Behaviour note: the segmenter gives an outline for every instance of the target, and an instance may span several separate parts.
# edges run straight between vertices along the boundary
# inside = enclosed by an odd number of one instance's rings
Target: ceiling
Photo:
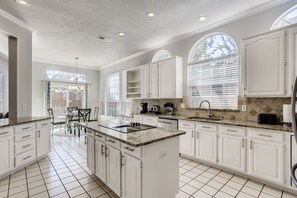
[[[66,65],[75,65],[75,61],[74,57],[79,57],[79,66],[97,69],[106,65],[110,65],[114,62],[139,52],[153,48],[177,37],[206,27],[266,4],[268,3],[283,2],[285,0],[170,0],[25,0],[31,5],[28,7],[16,4],[15,0],[0,0],[0,8],[11,14],[27,24],[34,29],[33,36],[33,60]],[[114,40],[110,43],[96,38],[97,34],[109,37]],[[153,18],[147,18],[146,13],[151,11],[156,12],[157,16]],[[197,19],[200,16],[207,16],[207,20],[202,22]],[[116,34],[119,32],[125,32],[127,36],[121,37]]]

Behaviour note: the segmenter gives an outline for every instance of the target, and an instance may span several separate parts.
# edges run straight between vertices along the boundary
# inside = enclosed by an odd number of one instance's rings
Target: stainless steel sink
[[[195,120],[204,120],[215,121],[219,121],[223,120],[223,117],[214,117],[210,118],[206,117],[197,117],[193,116],[195,117],[187,117],[188,119]]]

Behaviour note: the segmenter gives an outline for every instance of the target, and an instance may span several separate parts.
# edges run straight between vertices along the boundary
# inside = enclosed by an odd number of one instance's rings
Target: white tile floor
[[[53,141],[53,149],[49,156],[27,167],[0,181],[0,198],[23,198],[27,197],[38,198],[43,198],[52,197],[59,198],[78,197],[82,198],[85,197],[116,198],[117,196],[93,174],[88,169],[86,163],[86,146],[84,143],[84,135],[80,138],[73,136],[64,137],[60,136],[54,136]],[[232,197],[245,198],[252,198],[256,197],[263,198],[297,198],[296,196],[268,186],[247,179],[227,172],[192,161],[180,157],[180,192],[177,198],[192,198],[196,197],[203,198],[213,197],[220,198],[228,198]]]

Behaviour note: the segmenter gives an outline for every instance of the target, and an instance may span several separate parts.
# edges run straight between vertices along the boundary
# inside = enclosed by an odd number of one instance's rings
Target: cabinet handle
[[[87,131],[88,133],[92,133],[92,131]]]
[[[199,132],[197,130],[197,139],[199,139]]]
[[[36,132],[38,132],[38,136],[40,139],[40,130]]]
[[[30,137],[32,135],[25,135],[27,136],[23,136],[22,139],[24,139]]]
[[[236,132],[238,131],[229,129],[226,131],[231,132]]]
[[[271,138],[272,136],[271,135],[259,134],[258,135],[258,136],[267,137]]]
[[[102,145],[101,146],[101,156],[104,156],[104,147],[106,146]]]
[[[24,127],[26,128],[22,128],[22,130],[30,129],[32,127]]]
[[[253,148],[252,144],[253,144],[252,140],[250,140],[250,150],[254,149]]]
[[[44,126],[48,125],[48,123],[44,123],[44,124],[41,125]]]
[[[4,132],[0,133],[0,135],[4,135],[10,133],[8,132]]]
[[[105,157],[109,156],[108,155],[108,149],[109,148],[105,147]]]
[[[31,158],[31,156],[30,156],[23,158],[23,160],[25,160]]]
[[[202,126],[202,128],[210,129],[210,127],[208,126]]]
[[[189,126],[189,124],[181,124],[184,126]]]
[[[22,147],[23,149],[28,147],[32,145],[31,144],[27,144],[29,145],[26,145]]]
[[[133,152],[135,150],[133,148],[129,148],[128,146],[123,148],[125,148],[125,149],[130,151]]]
[[[246,88],[244,88],[243,91],[243,95],[246,96]]]
[[[192,138],[194,138],[194,131],[192,129]]]
[[[102,138],[102,135],[96,135],[96,137]]]
[[[244,148],[245,141],[243,137],[242,142],[242,148]]]
[[[121,167],[122,167],[126,164],[124,164],[124,159],[125,159],[123,155],[121,155],[121,161],[120,159],[121,163]]]
[[[110,139],[108,141],[112,143],[115,143],[115,141]]]

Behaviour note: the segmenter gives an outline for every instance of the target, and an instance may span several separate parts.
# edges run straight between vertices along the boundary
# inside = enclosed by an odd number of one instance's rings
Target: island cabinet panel
[[[5,128],[0,130],[0,148],[1,152],[0,159],[0,175],[6,174],[7,173],[12,170],[13,166],[13,145],[12,134],[13,128],[11,127],[7,127]]]
[[[96,154],[95,161],[96,168],[95,172],[96,176],[105,183],[106,183],[106,165],[105,148],[105,143],[100,141],[96,139],[95,146],[95,156]]]
[[[107,168],[107,176],[106,183],[109,188],[115,193],[119,196],[121,196],[121,152],[117,149],[114,148],[110,146],[107,146],[106,149],[106,153],[107,159],[106,157],[107,163],[106,162]]]
[[[51,140],[51,134],[50,121],[48,120],[44,121],[38,122],[36,124],[36,149],[37,157],[39,157],[43,156],[47,154],[51,151],[51,145],[52,147]]]
[[[93,172],[95,172],[95,141],[94,136],[91,135],[90,131],[88,131],[87,140],[87,167]]]
[[[125,153],[122,157],[122,198],[141,198],[142,174],[142,164],[141,160],[135,158]]]

